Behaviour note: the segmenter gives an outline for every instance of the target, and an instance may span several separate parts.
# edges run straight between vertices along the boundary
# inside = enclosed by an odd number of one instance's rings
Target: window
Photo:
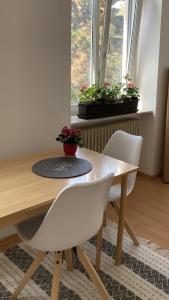
[[[124,30],[124,23],[126,7],[128,0],[72,0],[72,10],[71,55],[71,88],[72,104],[77,103],[80,86],[84,84],[88,85],[92,83],[91,72],[93,65],[92,57],[97,57],[100,62],[97,67],[98,73],[104,72],[102,80],[111,82],[114,81],[120,81],[122,78],[123,61],[125,47],[124,46],[126,30]],[[103,52],[103,57],[107,57],[103,64],[101,63],[102,51],[105,48],[106,56]],[[93,43],[92,39],[95,34],[99,35],[98,39],[95,37],[95,43],[98,42],[98,45]],[[94,14],[92,10],[97,8],[99,4],[98,15]],[[110,13],[110,17],[105,21],[105,14]],[[92,32],[92,26],[96,27],[93,35]],[[99,22],[96,21],[98,16]],[[91,51],[95,51],[94,55]]]
[[[71,95],[72,103],[76,103],[78,97],[80,86],[84,84],[90,85],[90,64],[91,42],[91,23],[92,1],[90,0],[72,0],[72,13],[71,36]]]
[[[121,81],[123,75],[123,64],[124,62],[123,57],[123,53],[125,56],[124,49],[124,44],[125,38],[124,34],[125,30],[124,29],[125,5],[125,1],[124,0],[122,1],[116,1],[116,3],[112,5],[110,23],[109,33],[108,50],[106,65],[105,74],[105,81],[111,82],[114,81]]]

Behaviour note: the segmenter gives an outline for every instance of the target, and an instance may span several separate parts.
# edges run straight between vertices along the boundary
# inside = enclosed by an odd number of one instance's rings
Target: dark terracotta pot
[[[64,151],[65,155],[67,155],[71,156],[75,155],[75,154],[77,150],[77,145],[75,144],[68,144],[64,143],[63,146]]]

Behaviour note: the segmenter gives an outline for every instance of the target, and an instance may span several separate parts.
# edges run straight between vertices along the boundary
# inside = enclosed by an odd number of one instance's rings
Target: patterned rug
[[[114,259],[117,228],[116,224],[109,223],[104,230],[103,239],[103,245],[101,271],[98,273],[112,298],[118,300],[134,299],[161,300],[169,299],[169,252],[160,250],[156,245],[140,239],[141,245],[138,247],[133,246],[132,242],[125,233],[124,244],[123,264],[119,267],[114,265]],[[18,246],[13,247],[5,252],[0,254],[0,300],[9,299],[11,294],[17,286],[35,256],[35,252],[27,248],[23,243]],[[73,272],[67,272],[65,261],[63,262],[62,275],[59,295],[59,299],[70,300],[97,300],[101,299],[93,284],[86,275],[75,254],[74,257],[74,268]],[[34,274],[28,285],[23,290],[18,299],[33,299],[37,300],[44,299],[49,299],[51,287],[51,282],[54,263],[54,258],[52,254],[48,254],[41,265]],[[90,239],[84,246],[93,264],[95,260],[95,238]]]

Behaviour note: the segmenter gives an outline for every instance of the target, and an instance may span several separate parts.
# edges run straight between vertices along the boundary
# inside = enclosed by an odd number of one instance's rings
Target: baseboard
[[[144,173],[140,171],[138,171],[138,175],[144,177],[148,179],[151,179],[152,180],[162,176],[162,173],[161,172],[157,174],[152,176]]]
[[[16,234],[12,235],[2,239],[1,241],[0,239],[0,251],[2,252],[8,249],[9,248],[14,246],[21,242],[21,241],[20,237]]]

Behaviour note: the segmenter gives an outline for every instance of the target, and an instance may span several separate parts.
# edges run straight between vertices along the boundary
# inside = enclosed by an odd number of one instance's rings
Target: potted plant
[[[63,127],[60,134],[56,137],[56,141],[61,141],[59,142],[63,143],[63,147],[65,155],[75,155],[75,154],[77,150],[77,146],[83,147],[82,146],[82,131],[79,129],[69,128],[66,126],[64,127]]]
[[[132,113],[137,111],[137,107],[139,98],[139,92],[138,88],[134,86],[128,73],[124,78],[124,82],[113,83],[112,85],[106,81],[103,85],[95,84],[89,87],[85,85],[82,86],[80,90],[79,101],[78,105],[79,111],[78,116],[81,118],[88,119],[92,118],[103,117],[122,114]]]

